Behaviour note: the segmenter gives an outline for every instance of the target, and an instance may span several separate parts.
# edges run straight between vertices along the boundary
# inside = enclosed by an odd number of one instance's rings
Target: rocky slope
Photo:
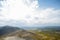
[[[10,37],[14,37],[12,36],[20,38],[20,40],[21,40],[22,37],[24,40],[38,40],[36,38],[38,35],[35,34],[31,32],[29,32],[23,29],[15,27],[7,26],[0,28],[0,37],[4,39],[5,40],[5,38]],[[12,38],[8,39],[10,40]],[[35,36],[36,36],[36,37],[35,37]]]

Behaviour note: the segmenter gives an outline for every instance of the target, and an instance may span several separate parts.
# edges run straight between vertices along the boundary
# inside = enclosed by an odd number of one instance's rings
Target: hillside
[[[38,40],[36,38],[38,37],[39,40],[41,38],[36,34],[23,29],[15,27],[7,26],[3,26],[5,27],[0,28],[0,39],[4,39],[4,38],[8,37],[12,36],[10,37],[14,36],[15,38],[15,36],[21,38],[23,38],[25,40]]]
[[[0,40],[13,40],[11,39],[16,40],[60,40],[60,32],[59,28],[51,27],[39,28],[32,30],[25,30],[21,28],[9,26],[5,26],[1,28],[0,29]],[[43,29],[43,30],[42,31],[42,29]],[[57,29],[59,30],[56,30]]]
[[[4,26],[0,28],[0,36],[8,34],[18,30],[20,30],[20,28],[16,27],[6,26]]]

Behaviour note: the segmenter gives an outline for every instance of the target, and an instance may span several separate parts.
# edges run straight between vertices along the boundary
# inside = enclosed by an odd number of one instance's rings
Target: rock
[[[25,39],[15,36],[11,36],[9,37],[5,37],[4,40],[25,40]]]

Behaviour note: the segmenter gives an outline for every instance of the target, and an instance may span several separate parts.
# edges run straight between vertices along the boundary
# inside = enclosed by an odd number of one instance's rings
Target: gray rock
[[[24,39],[19,37],[13,36],[9,37],[4,38],[4,40],[26,40]]]

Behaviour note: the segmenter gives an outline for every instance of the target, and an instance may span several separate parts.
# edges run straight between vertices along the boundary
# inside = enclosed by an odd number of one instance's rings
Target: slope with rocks
[[[40,40],[40,36],[35,34],[35,33],[30,32],[20,28],[7,26],[6,28],[6,26],[0,29],[1,38],[5,39],[4,40],[9,37],[11,39],[10,37],[16,38],[14,37],[20,38],[20,40],[22,39],[25,40]]]

